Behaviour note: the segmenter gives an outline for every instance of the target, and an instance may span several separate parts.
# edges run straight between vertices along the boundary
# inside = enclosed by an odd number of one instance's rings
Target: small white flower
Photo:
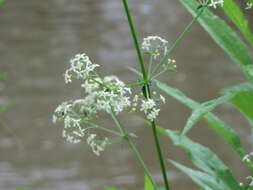
[[[133,99],[133,102],[138,102],[139,96],[137,95],[135,95]]]
[[[108,144],[108,140],[106,137],[102,142],[98,142],[95,138],[96,138],[96,134],[90,134],[87,139],[87,144],[91,147],[94,154],[98,156],[99,156],[101,151],[104,151],[105,146]]]
[[[152,121],[157,117],[160,110],[160,109],[153,108],[149,113],[148,112],[147,119],[148,119]]]
[[[247,2],[246,4],[246,8],[244,9],[251,9],[253,7],[253,3],[251,2]]]
[[[53,123],[56,123],[57,121],[57,116],[55,115],[53,115],[52,120]]]
[[[166,102],[166,98],[165,100],[164,96],[160,95],[160,98],[164,104]]]
[[[209,5],[210,7],[217,8],[217,6],[223,6],[224,2],[224,0],[211,0],[210,4]]]
[[[247,163],[251,161],[251,157],[253,157],[253,152],[252,152],[248,154],[247,154],[243,157],[242,161]]]

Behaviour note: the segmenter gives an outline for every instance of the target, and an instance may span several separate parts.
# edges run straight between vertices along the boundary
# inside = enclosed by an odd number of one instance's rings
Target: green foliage
[[[145,175],[144,184],[144,190],[155,190],[155,189],[148,177]]]
[[[6,78],[6,74],[4,73],[0,73],[0,80],[2,80]]]
[[[219,183],[218,187],[222,188],[224,190],[240,190],[241,188],[236,181],[228,167],[209,149],[199,144],[192,141],[188,138],[185,136],[181,136],[179,132],[176,132],[171,130],[167,130],[169,136],[175,145],[183,148],[188,152],[189,156],[190,159],[195,166],[208,174],[218,183]]]
[[[223,9],[226,14],[230,19],[238,28],[241,32],[245,38],[251,45],[253,48],[253,35],[251,31],[250,30],[249,26],[248,21],[245,17],[243,12],[240,8],[234,1],[235,0],[225,0],[223,7]]]
[[[198,107],[194,109],[191,115],[187,120],[187,122],[185,126],[182,131],[182,135],[185,135],[193,126],[198,121],[205,115],[213,110],[214,108],[223,103],[226,102],[234,96],[234,94],[227,94],[223,96],[213,100],[208,101],[199,105]]]
[[[214,177],[206,173],[194,170],[187,167],[174,161],[171,161],[172,164],[186,174],[197,184],[202,188],[205,190],[230,190],[232,189],[228,189],[222,182],[218,180]]]
[[[235,96],[231,99],[230,100],[231,103],[240,110],[249,122],[252,128],[252,133],[253,131],[253,84],[249,83],[243,83],[239,85],[238,85],[222,90],[222,93],[226,95],[232,94],[236,94],[236,96]],[[252,142],[253,144],[253,140],[252,138]]]
[[[252,60],[248,49],[246,45],[243,41],[241,41],[237,34],[232,30],[230,26],[216,15],[215,15],[209,10],[205,10],[199,19],[199,22],[202,26],[209,34],[214,40],[231,58],[242,70],[243,66],[252,64]],[[193,16],[196,16],[198,12],[197,7],[198,7],[198,3],[194,0],[180,0],[180,1],[187,9]]]
[[[204,115],[203,116],[203,117],[207,122],[219,135],[223,137],[228,144],[232,147],[235,152],[239,154],[240,157],[243,157],[245,153],[244,152],[243,148],[241,146],[240,139],[234,130],[227,124],[221,120],[216,116],[212,113],[208,113]],[[194,109],[198,109],[201,104],[191,99],[185,95],[180,91],[177,89],[170,87],[167,85],[158,81],[154,82],[154,84],[160,89],[172,97],[185,105],[190,108],[194,110]]]
[[[5,0],[0,0],[0,4],[4,3]]]
[[[105,190],[118,190],[116,188],[112,187],[106,187]]]

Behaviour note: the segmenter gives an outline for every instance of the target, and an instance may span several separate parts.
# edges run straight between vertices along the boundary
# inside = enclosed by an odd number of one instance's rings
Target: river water
[[[66,100],[80,97],[82,93],[78,83],[65,85],[62,74],[67,67],[69,59],[76,53],[85,52],[90,56],[92,60],[101,65],[100,71],[103,75],[116,74],[126,82],[132,82],[136,80],[136,76],[127,70],[129,66],[138,68],[137,60],[130,36],[128,25],[122,7],[120,0],[45,0],[41,1],[23,0],[21,1],[6,1],[0,8],[0,54],[1,58],[0,71],[7,73],[7,78],[0,83],[0,103],[15,102],[0,118],[0,190],[13,190],[17,187],[24,187],[28,190],[101,190],[106,186],[115,186],[122,190],[126,189],[139,190],[143,188],[143,172],[129,148],[123,143],[114,144],[109,147],[98,157],[93,154],[88,146],[84,143],[73,145],[64,142],[61,136],[62,124],[53,125],[51,121],[53,111],[57,105]],[[181,90],[194,99],[201,102],[217,97],[219,89],[244,81],[243,76],[231,61],[200,27],[197,23],[174,53],[173,58],[177,60],[178,72],[164,76],[160,79]],[[171,45],[177,35],[192,18],[178,1],[166,0],[128,0],[131,8],[140,39],[147,35],[159,35],[168,40]],[[239,159],[224,142],[221,138],[212,131],[204,122],[200,122],[192,131],[190,135],[193,139],[211,147],[235,173],[236,177],[241,180],[248,175],[245,167],[241,165]],[[161,184],[162,179],[150,129],[146,128],[141,122],[122,117],[123,121],[127,122],[131,131],[135,132],[139,137],[134,141],[142,154],[157,182]],[[167,103],[160,115],[159,125],[172,129],[182,129],[191,111],[167,96]],[[226,103],[214,111],[235,128],[243,138],[243,143],[249,151],[249,128],[247,123],[240,114]],[[169,179],[172,184],[172,189],[182,190],[189,189],[198,189],[187,177],[168,163]],[[185,153],[172,145],[169,139],[162,137],[162,144],[166,158],[173,159],[191,166]],[[113,124],[108,117],[103,117],[103,122],[107,127]]]

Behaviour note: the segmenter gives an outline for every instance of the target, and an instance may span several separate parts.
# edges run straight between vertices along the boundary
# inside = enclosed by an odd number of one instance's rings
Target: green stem
[[[134,153],[144,170],[145,173],[151,182],[154,188],[157,189],[157,186],[154,181],[152,177],[150,172],[141,156],[136,147],[129,137],[128,131],[127,133],[123,125],[121,125],[120,121],[118,119],[115,114],[113,110],[112,109],[111,114],[112,118],[116,125],[119,129],[121,131],[122,135],[127,142],[131,149]]]
[[[140,82],[127,84],[126,86],[128,87],[132,87],[141,86],[145,85],[145,82],[143,81]]]
[[[121,136],[121,134],[117,132],[106,128],[95,124],[90,122],[87,123],[92,126],[91,128],[101,129],[102,130],[109,133],[113,134],[117,136]]]
[[[139,63],[141,67],[142,72],[144,81],[147,82],[148,76],[146,72],[146,71],[143,59],[139,45],[137,38],[136,31],[135,33],[135,28],[133,23],[130,11],[128,5],[127,0],[122,0],[123,2],[124,7],[127,18],[131,32],[133,41],[135,46],[136,52],[138,57]]]
[[[204,10],[205,10],[206,6],[204,7],[202,7],[197,15],[193,19],[180,34],[177,38],[175,42],[173,44],[169,49],[167,53],[163,58],[160,63],[156,65],[156,66],[152,72],[152,76],[153,75],[158,71],[161,66],[167,62],[167,60],[170,56],[173,51],[181,41],[183,38],[191,28],[196,21],[197,23],[198,18],[200,17]]]
[[[128,21],[134,43],[138,58],[139,62],[142,72],[143,78],[146,83],[144,86],[144,89],[149,93],[146,93],[145,97],[146,99],[151,98],[150,88],[148,82],[148,75],[146,72],[146,71],[143,59],[139,45],[135,29],[128,6],[127,0],[122,0],[123,2],[124,7],[125,11]],[[157,131],[155,122],[153,120],[152,124],[153,134],[157,150],[161,168],[162,170],[163,177],[166,190],[169,190],[169,184],[166,170],[162,153],[160,146],[159,138],[157,134]]]

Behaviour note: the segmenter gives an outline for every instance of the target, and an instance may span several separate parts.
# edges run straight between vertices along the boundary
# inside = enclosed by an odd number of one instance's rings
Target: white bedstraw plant
[[[109,143],[108,138],[98,139],[96,134],[90,132],[91,129],[99,129],[100,127],[92,122],[98,117],[98,111],[104,111],[110,114],[113,112],[116,115],[125,110],[135,110],[139,100],[140,100],[137,95],[133,97],[132,103],[130,97],[131,93],[131,89],[116,76],[106,76],[102,78],[97,72],[96,69],[99,65],[93,63],[87,55],[83,53],[84,54],[77,54],[74,58],[70,60],[70,68],[66,70],[64,75],[66,84],[71,83],[73,78],[81,80],[81,86],[84,90],[84,95],[82,99],[71,100],[61,103],[55,110],[53,117],[53,123],[60,121],[64,123],[64,127],[62,131],[62,135],[68,142],[76,144],[82,142],[86,138],[87,143],[95,154],[99,155]],[[161,94],[159,100],[155,99],[141,100],[140,110],[144,112],[148,120],[152,121],[157,117],[160,109],[156,108],[158,102],[165,102],[165,98]],[[165,48],[166,41],[159,37],[150,37],[146,39],[144,44],[147,51],[153,51],[154,56],[158,56],[161,50]],[[158,39],[163,45],[153,46],[153,38],[158,45]]]

